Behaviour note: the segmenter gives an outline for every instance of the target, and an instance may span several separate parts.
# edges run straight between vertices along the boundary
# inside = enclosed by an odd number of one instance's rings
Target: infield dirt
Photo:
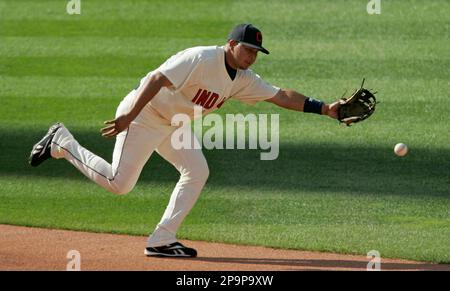
[[[156,258],[148,258],[143,254],[146,241],[146,237],[109,234],[89,233],[83,232],[0,225],[0,270],[46,270],[65,271],[70,260],[67,256],[69,251],[74,250],[80,252],[80,270],[151,270],[155,271],[170,270],[185,271],[189,270],[200,271],[206,270],[217,271],[259,271],[334,270],[366,270],[369,259],[364,256],[342,255],[338,254],[275,249],[262,247],[232,245],[226,244],[195,241],[181,241],[185,244],[198,250],[199,257],[190,259]],[[381,270],[450,270],[450,265],[425,263],[412,261],[387,259],[381,258]]]

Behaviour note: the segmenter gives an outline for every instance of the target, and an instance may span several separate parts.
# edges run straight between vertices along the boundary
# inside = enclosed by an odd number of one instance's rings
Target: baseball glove
[[[355,123],[364,120],[373,114],[375,107],[377,103],[375,96],[376,92],[371,92],[370,90],[363,88],[364,83],[365,79],[363,79],[361,87],[357,90],[349,97],[340,99],[340,106],[338,110],[338,120],[348,126],[352,123]]]

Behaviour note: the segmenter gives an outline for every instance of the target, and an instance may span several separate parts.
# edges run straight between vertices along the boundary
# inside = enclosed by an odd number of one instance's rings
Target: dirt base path
[[[187,245],[196,248],[199,253],[199,257],[191,259],[184,259],[148,258],[143,253],[147,237],[79,232],[75,231],[56,230],[0,225],[0,270],[66,270],[67,266],[71,259],[67,258],[69,250],[77,250],[81,256],[80,264],[81,270],[193,270],[197,271],[206,270],[220,271],[225,270],[235,271],[244,270],[258,271],[266,270],[366,270],[368,259],[364,256],[354,256],[325,253],[275,249],[260,247],[231,245],[227,244],[192,241],[181,241]],[[450,270],[450,265],[442,265],[400,260],[382,259],[381,270]]]

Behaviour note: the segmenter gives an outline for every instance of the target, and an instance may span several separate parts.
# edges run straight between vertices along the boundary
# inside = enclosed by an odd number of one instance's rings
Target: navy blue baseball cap
[[[247,46],[258,49],[260,51],[266,54],[269,54],[269,51],[262,47],[262,32],[251,24],[245,23],[244,24],[240,24],[236,26],[232,30],[229,35],[228,40],[234,40]]]

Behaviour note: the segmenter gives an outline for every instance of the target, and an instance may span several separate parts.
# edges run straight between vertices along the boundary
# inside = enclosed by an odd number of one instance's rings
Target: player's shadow
[[[210,169],[210,176],[206,187],[249,187],[276,192],[285,190],[358,193],[385,195],[397,194],[404,195],[422,195],[449,196],[450,183],[448,177],[450,170],[450,151],[446,149],[429,149],[412,148],[408,156],[401,158],[395,156],[391,147],[365,147],[353,145],[330,144],[280,144],[278,158],[272,161],[259,160],[262,150],[204,150]],[[0,175],[58,177],[88,180],[70,164],[61,160],[49,160],[37,168],[32,168],[27,161],[32,145],[44,135],[47,129],[35,130],[8,130],[4,128],[0,131]],[[179,176],[178,172],[168,163],[155,153],[144,168],[138,183],[167,183],[175,185]],[[72,129],[73,134],[83,146],[111,162],[114,139],[103,139],[98,132]]]
[[[287,268],[284,270],[312,270],[343,269],[359,271],[366,271],[368,262],[362,261],[318,259],[286,259],[264,258],[234,258],[226,257],[222,258],[212,257],[198,257],[192,260],[197,261],[215,263],[230,264],[237,269],[239,269],[239,265],[253,265],[257,266],[259,265],[274,266],[278,266],[277,269],[281,266]],[[411,270],[434,271],[438,270],[445,271],[450,271],[450,265],[438,264],[427,264],[419,263],[415,264],[407,263],[392,263],[382,262],[380,266],[382,270],[387,270],[391,271],[400,270]]]

